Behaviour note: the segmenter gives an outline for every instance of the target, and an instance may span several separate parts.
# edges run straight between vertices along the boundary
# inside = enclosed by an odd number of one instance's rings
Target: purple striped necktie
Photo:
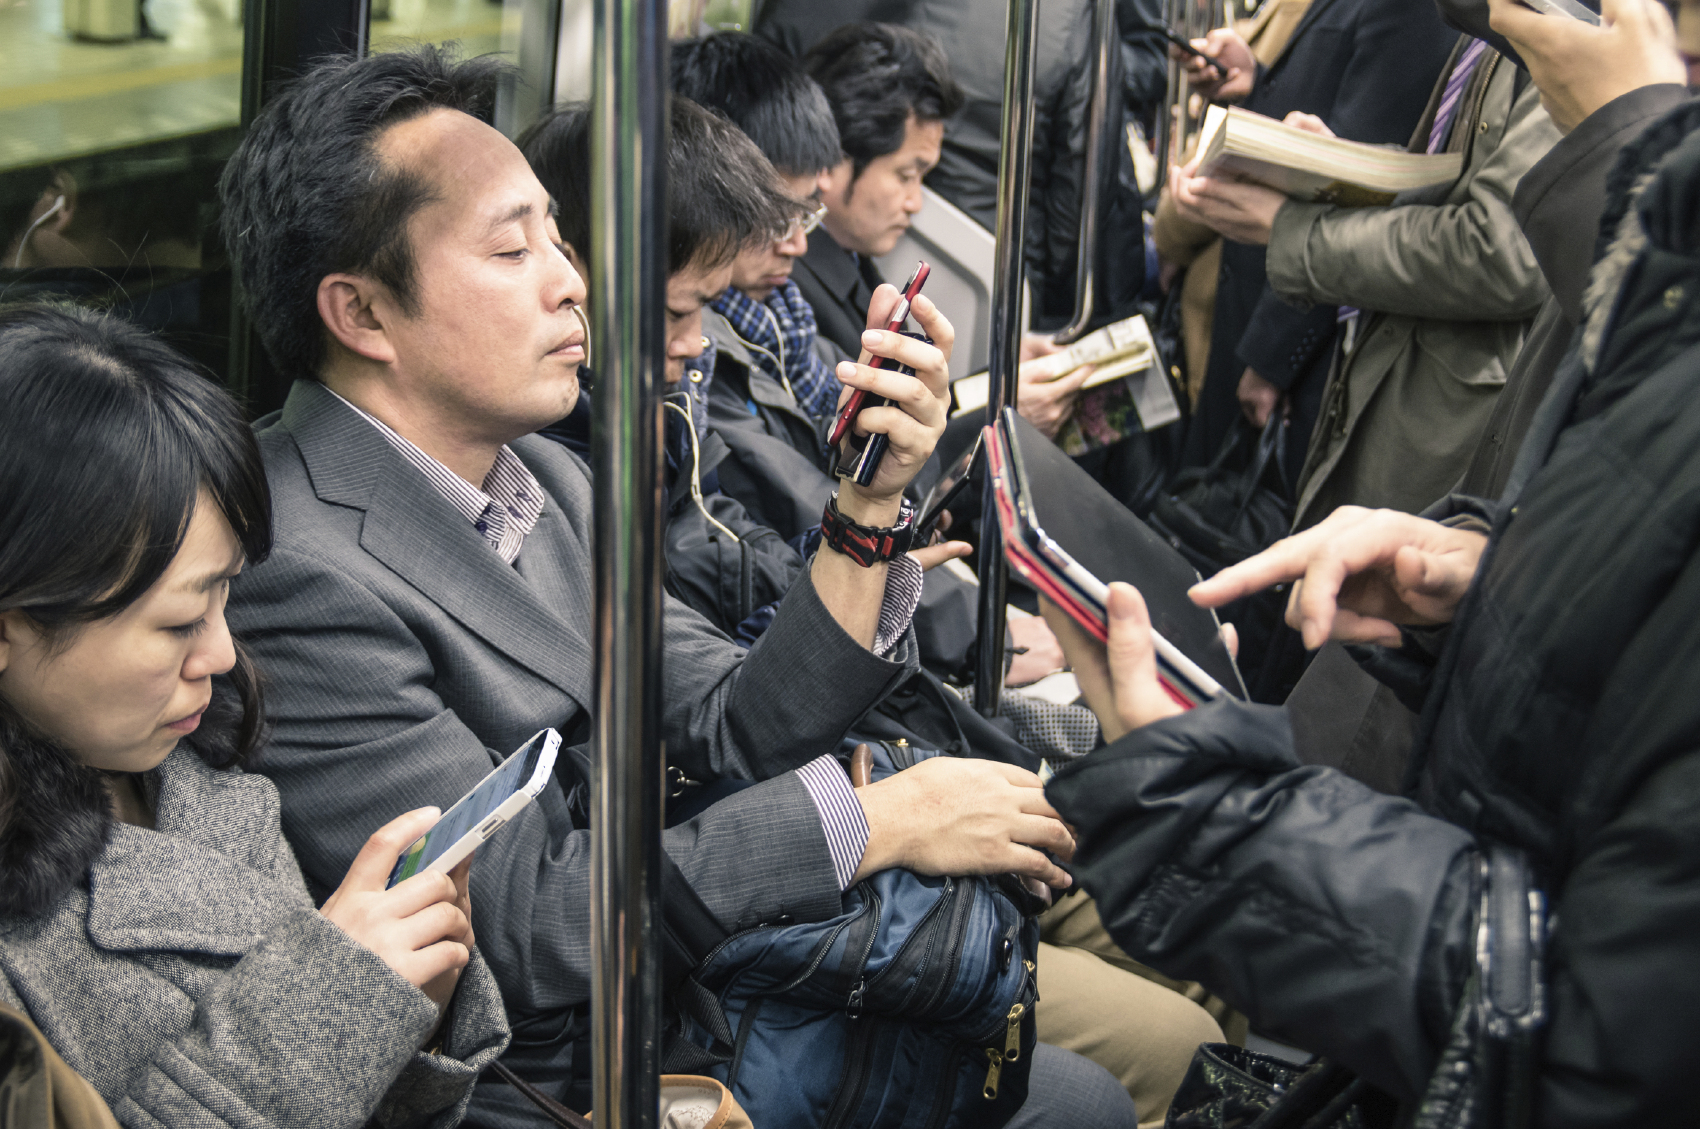
[[[1432,154],[1439,152],[1445,145],[1449,131],[1456,117],[1463,90],[1487,48],[1487,43],[1476,38],[1461,54],[1448,79],[1435,115],[1428,142],[1426,152]]]

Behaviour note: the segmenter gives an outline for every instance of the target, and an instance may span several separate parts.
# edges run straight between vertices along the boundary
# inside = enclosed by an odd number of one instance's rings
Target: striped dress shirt
[[[544,504],[544,489],[509,446],[503,445],[480,490],[372,415],[338,395],[343,402],[375,428],[463,516],[472,523],[487,544],[510,566],[516,561],[525,538],[536,525]],[[844,771],[832,755],[824,755],[798,769],[796,774],[817,808],[839,888],[846,890],[859,866],[870,835],[864,813]],[[907,569],[894,566],[889,574],[899,579],[897,594],[889,591],[881,609],[879,639],[890,639],[887,650],[904,634],[919,598],[919,566],[906,556],[901,562],[915,567]]]

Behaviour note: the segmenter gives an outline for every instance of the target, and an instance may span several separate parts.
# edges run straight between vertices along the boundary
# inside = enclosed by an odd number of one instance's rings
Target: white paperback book
[[[1297,200],[1353,206],[1386,205],[1400,192],[1453,182],[1462,172],[1463,154],[1420,154],[1315,134],[1237,107],[1210,106],[1200,134],[1198,176],[1231,174],[1266,185]]]

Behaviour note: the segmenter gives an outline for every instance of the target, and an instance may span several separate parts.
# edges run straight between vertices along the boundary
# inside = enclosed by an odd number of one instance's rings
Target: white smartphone
[[[398,859],[386,887],[391,887],[422,871],[448,872],[509,821],[541,792],[551,775],[562,738],[554,729],[543,729],[515,751],[443,815],[430,831],[413,843]]]

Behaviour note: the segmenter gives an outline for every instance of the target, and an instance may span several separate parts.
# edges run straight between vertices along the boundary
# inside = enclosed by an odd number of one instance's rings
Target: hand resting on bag
[[[1074,839],[1045,798],[1041,781],[1031,772],[998,762],[939,756],[856,790],[871,832],[855,880],[897,866],[922,874],[962,876],[1012,872],[1038,879],[1059,890],[1070,886],[1072,878],[1041,852],[1048,851],[1065,860],[1073,858]]]

